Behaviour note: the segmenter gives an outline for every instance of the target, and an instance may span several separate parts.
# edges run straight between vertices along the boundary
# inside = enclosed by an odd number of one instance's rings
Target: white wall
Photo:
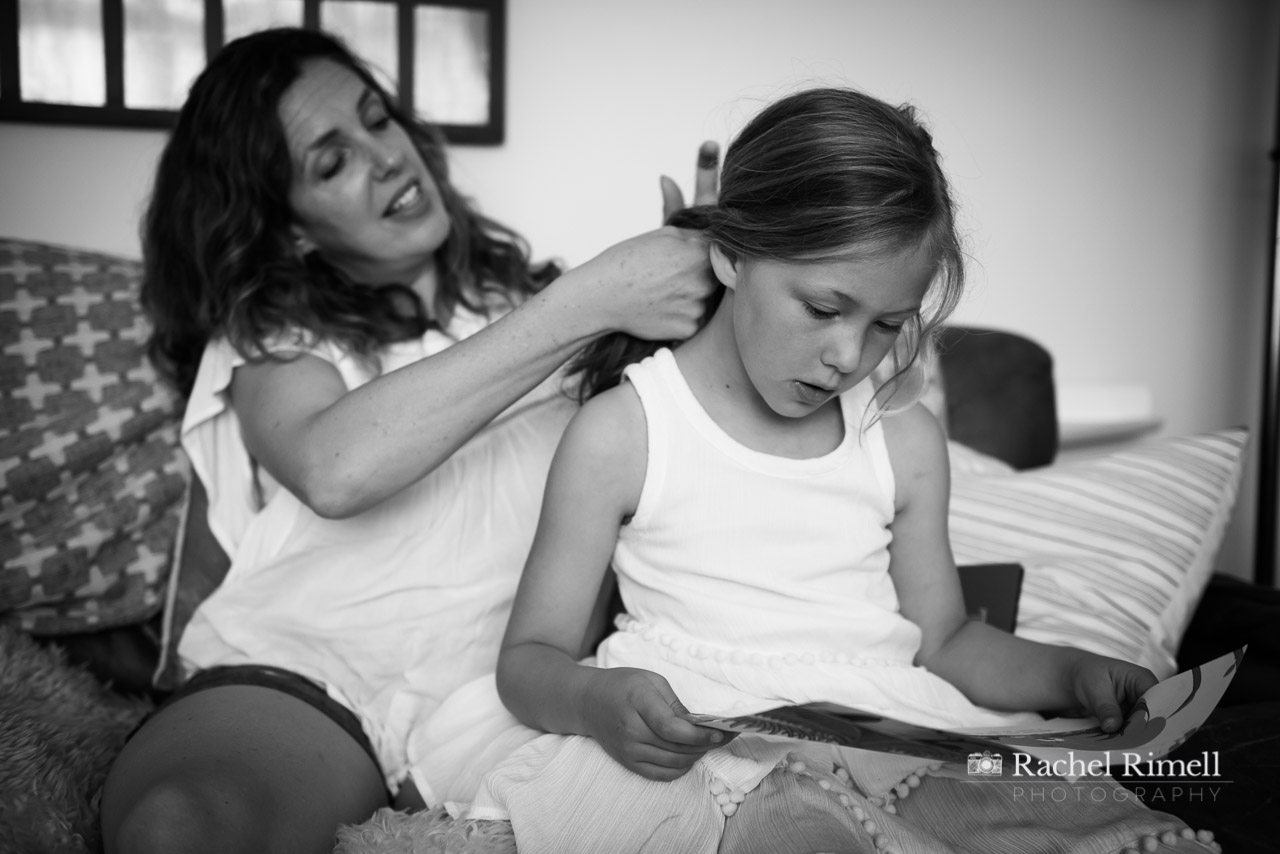
[[[1267,231],[1268,153],[1274,138],[1280,4],[1269,0],[614,0],[509,0],[508,135],[503,147],[457,149],[454,177],[491,214],[522,229],[538,254],[582,262],[609,243],[655,225],[660,216],[657,176],[667,172],[689,189],[695,147],[704,137],[725,141],[765,101],[803,86],[826,83],[856,85],[886,99],[917,103],[931,124],[962,204],[973,258],[971,291],[957,319],[1025,332],[1050,347],[1060,382],[1134,382],[1148,386],[1169,435],[1245,422],[1257,428],[1265,264],[1274,239]],[[0,124],[0,234],[46,239],[137,255],[136,221],[162,135]],[[1251,555],[1255,477],[1249,474],[1224,558],[1240,572]]]

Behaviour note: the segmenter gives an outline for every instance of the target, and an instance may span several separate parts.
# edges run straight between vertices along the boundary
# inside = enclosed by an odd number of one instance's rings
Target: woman
[[[428,743],[431,713],[451,690],[491,669],[536,518],[551,453],[572,410],[556,370],[584,345],[613,330],[666,341],[692,334],[710,286],[705,247],[697,236],[666,228],[627,240],[568,273],[532,264],[520,236],[479,214],[450,184],[439,134],[398,109],[361,62],[332,36],[278,28],[227,44],[195,82],[160,162],[144,232],[144,303],[154,324],[152,357],[188,398],[182,439],[209,498],[209,526],[233,561],[226,580],[196,612],[178,648],[190,680],[130,739],[107,779],[101,806],[106,851],[330,851],[338,824],[361,821],[395,794],[412,804],[413,791],[402,792],[409,740]],[[712,170],[703,169],[702,195],[713,192]],[[667,205],[680,203],[666,182]]]

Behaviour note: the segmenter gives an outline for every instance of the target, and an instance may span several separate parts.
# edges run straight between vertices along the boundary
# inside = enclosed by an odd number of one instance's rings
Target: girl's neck
[[[820,458],[838,447],[844,439],[844,422],[838,397],[803,417],[788,417],[776,413],[759,393],[748,375],[738,350],[733,320],[733,290],[726,290],[720,305],[706,326],[678,348],[675,355],[682,374],[702,408],[734,440],[753,450],[777,456],[797,459]]]

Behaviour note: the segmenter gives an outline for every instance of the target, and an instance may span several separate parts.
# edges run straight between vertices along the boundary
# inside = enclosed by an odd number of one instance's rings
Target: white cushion
[[[1020,472],[953,442],[950,541],[958,564],[1016,562],[1026,568],[1015,634],[1038,641],[1072,646],[1139,663],[1161,678],[1174,674],[1177,647],[1208,579],[1237,493],[1247,430],[1231,428],[1190,436],[1158,438],[1107,453]]]

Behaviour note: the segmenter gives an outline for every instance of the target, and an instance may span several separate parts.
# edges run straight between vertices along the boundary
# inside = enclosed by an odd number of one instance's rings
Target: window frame
[[[124,0],[99,0],[102,12],[106,93],[104,106],[94,106],[24,101],[21,96],[18,0],[0,0],[0,121],[136,129],[171,129],[176,121],[178,111],[132,108],[124,106]],[[489,117],[487,123],[474,125],[437,124],[451,143],[469,145],[498,145],[505,139],[506,0],[372,0],[393,5],[397,8],[399,102],[413,111],[414,65],[414,10],[420,6],[440,6],[475,10],[489,13]],[[203,0],[206,62],[222,47],[225,35],[222,0]],[[321,0],[304,0],[302,28],[319,29]]]

